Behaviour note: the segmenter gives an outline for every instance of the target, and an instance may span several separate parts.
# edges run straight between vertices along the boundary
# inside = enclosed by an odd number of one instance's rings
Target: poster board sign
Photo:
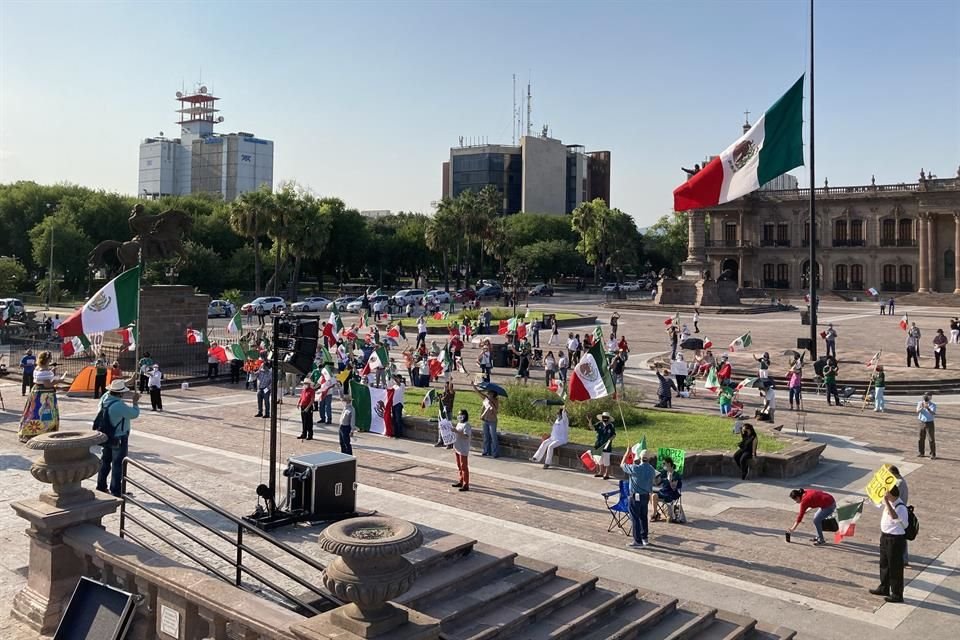
[[[884,464],[874,475],[867,485],[866,490],[867,495],[876,505],[880,505],[889,489],[897,484],[897,478],[889,471],[890,465]]]
[[[657,449],[657,465],[656,467],[658,471],[662,469],[663,459],[669,456],[674,463],[676,471],[682,475],[684,472],[685,450],[673,448],[664,448],[662,447]]]
[[[439,424],[440,437],[444,445],[453,445],[456,439],[456,435],[453,429],[453,426],[451,421],[447,419],[441,419],[438,424]]]

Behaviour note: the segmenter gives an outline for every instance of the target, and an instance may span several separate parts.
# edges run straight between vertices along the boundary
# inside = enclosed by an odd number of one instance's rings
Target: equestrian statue
[[[130,241],[103,240],[88,254],[88,262],[93,267],[109,267],[107,256],[115,256],[124,270],[144,263],[175,258],[177,266],[186,259],[183,244],[184,235],[192,229],[193,220],[187,213],[175,209],[167,210],[155,215],[146,214],[142,204],[136,204],[127,220],[133,237]]]

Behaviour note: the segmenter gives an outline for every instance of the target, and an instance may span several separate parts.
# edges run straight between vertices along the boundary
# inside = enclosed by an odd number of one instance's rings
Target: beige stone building
[[[921,173],[918,182],[883,185],[824,187],[816,189],[817,235],[817,274],[820,289],[840,291],[863,291],[872,287],[884,292],[950,292],[960,294],[960,168],[954,178],[940,179]],[[797,290],[809,288],[809,189],[761,190],[730,203],[693,212],[690,224],[690,255],[715,277],[728,270],[741,287],[780,290]]]

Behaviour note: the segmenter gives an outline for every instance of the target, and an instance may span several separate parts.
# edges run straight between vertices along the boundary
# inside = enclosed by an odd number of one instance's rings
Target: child
[[[721,415],[725,417],[729,416],[730,414],[734,392],[732,388],[727,386],[721,386],[718,395],[718,402]]]

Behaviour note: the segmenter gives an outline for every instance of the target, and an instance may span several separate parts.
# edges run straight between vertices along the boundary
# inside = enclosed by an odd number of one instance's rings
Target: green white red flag
[[[676,326],[679,328],[681,324],[680,315],[679,310],[675,315],[664,320],[664,324],[669,327],[670,325]]]
[[[757,190],[763,185],[793,168],[803,165],[802,119],[803,81],[802,77],[753,124],[751,128],[698,172],[674,190],[674,211],[683,211],[713,206],[734,200]]]
[[[73,336],[65,340],[62,345],[62,352],[64,357],[66,358],[83,355],[87,349],[91,346],[89,341],[86,336],[82,334],[78,336]]]
[[[243,329],[242,322],[242,317],[241,312],[238,311],[233,317],[230,321],[227,326],[227,332],[232,334],[237,333],[241,333]]]
[[[868,361],[865,363],[867,368],[875,368],[879,363],[882,354],[882,350],[880,350]]]
[[[230,355],[222,345],[216,344],[208,348],[208,355],[216,358],[219,363],[224,364],[230,360]],[[232,349],[230,353],[232,354]]]
[[[704,389],[716,394],[719,390],[720,386],[719,379],[717,375],[717,370],[715,366],[711,366],[704,381]]]
[[[900,328],[905,331],[907,330],[909,324],[908,315],[907,313],[904,313],[899,323]]]
[[[859,519],[862,513],[864,501],[862,500],[857,503],[838,506],[836,512],[836,517],[838,524],[838,529],[834,537],[835,543],[840,543],[844,538],[854,536],[856,523]]]
[[[568,394],[569,399],[575,401],[582,401],[605,397],[614,392],[614,385],[601,344],[594,344],[583,356],[580,361],[571,371]]]
[[[749,348],[752,344],[752,339],[749,331],[730,343],[729,348],[730,353],[739,350],[743,350]]]
[[[393,389],[380,389],[363,385],[355,381],[350,381],[350,388],[351,401],[355,414],[355,422],[358,430],[388,436],[393,436],[392,413]]]
[[[624,456],[623,461],[624,464],[631,464],[640,457],[640,453],[647,448],[646,439],[645,435],[643,435],[640,442],[636,444],[627,451]]]
[[[120,329],[119,333],[123,343],[123,349],[130,351],[135,351],[137,344],[138,333],[136,324]]]
[[[203,330],[187,329],[185,334],[186,336],[186,344],[201,344],[208,345],[209,343],[206,335]]]
[[[85,303],[83,307],[67,318],[57,329],[60,336],[65,338],[107,331],[112,331],[128,326],[137,321],[140,281],[140,270],[139,266],[124,272],[109,282]]]
[[[437,394],[435,389],[430,389],[424,396],[421,402],[421,408],[426,408],[432,406],[437,400]]]
[[[327,344],[331,345],[336,343],[337,337],[344,328],[344,325],[337,310],[333,309],[331,312],[327,322],[323,329],[323,334],[327,340]]]

